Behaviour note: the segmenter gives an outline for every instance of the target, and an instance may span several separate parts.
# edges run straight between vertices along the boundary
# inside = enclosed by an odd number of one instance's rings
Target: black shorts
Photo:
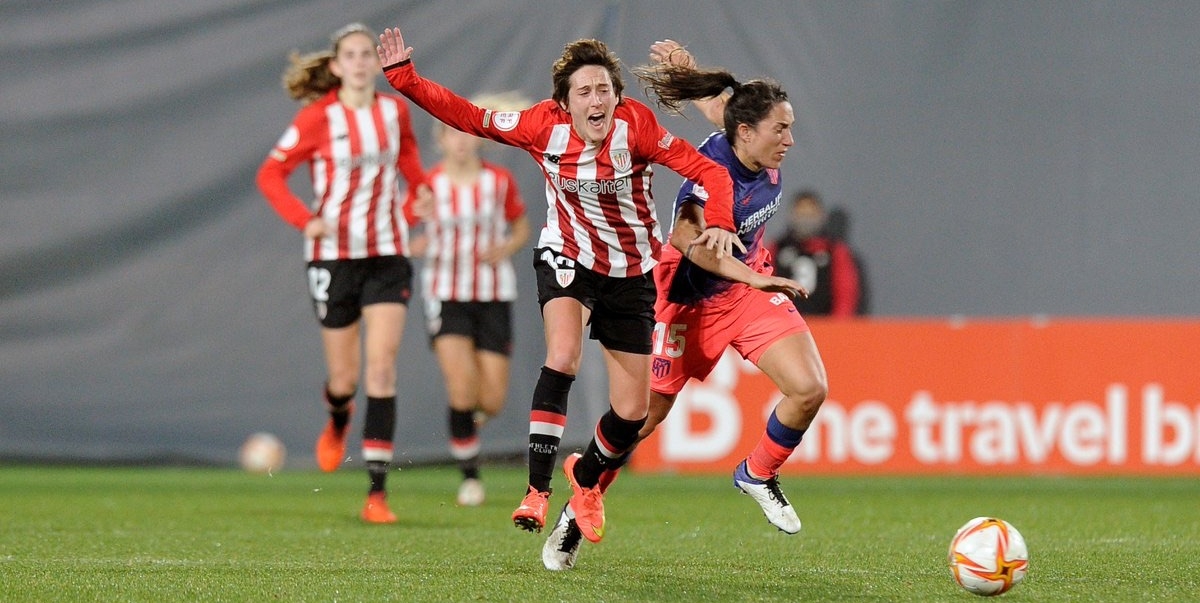
[[[513,342],[511,315],[511,302],[470,302],[426,300],[425,306],[431,345],[441,335],[459,335],[468,337],[474,342],[476,349],[494,352],[507,356],[511,356]]]
[[[548,249],[535,249],[534,254],[534,265],[537,281],[539,305],[544,306],[550,300],[561,297],[569,297],[577,300],[590,310],[590,338],[597,340],[607,349],[637,354],[649,355],[651,351],[656,295],[656,285],[650,273],[633,277],[621,278],[605,276],[577,265],[573,260],[556,254]]]
[[[346,260],[312,261],[307,264],[308,286],[317,319],[325,328],[342,328],[359,321],[364,306],[379,303],[394,303],[407,304],[411,296],[412,268],[409,259],[403,256],[381,256],[369,258]]]

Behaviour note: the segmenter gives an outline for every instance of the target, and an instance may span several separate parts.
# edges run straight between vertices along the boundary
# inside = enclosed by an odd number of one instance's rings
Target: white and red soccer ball
[[[1028,567],[1028,551],[1023,536],[1009,522],[993,517],[975,517],[957,531],[949,547],[948,562],[955,582],[969,592],[983,596],[997,595],[1008,591],[1025,577]]]
[[[249,436],[239,449],[239,463],[244,470],[254,473],[271,473],[279,471],[283,466],[286,456],[286,449],[281,440],[272,434],[264,432],[258,432]]]

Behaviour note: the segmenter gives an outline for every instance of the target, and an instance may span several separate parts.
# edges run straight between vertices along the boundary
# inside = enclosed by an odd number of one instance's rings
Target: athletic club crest
[[[654,358],[652,364],[652,372],[656,378],[664,378],[669,373],[671,365],[671,360],[664,358]]]
[[[569,258],[555,255],[550,249],[544,249],[541,254],[540,259],[554,268],[556,281],[560,287],[565,288],[571,285],[575,277],[575,262]]]
[[[632,165],[630,152],[627,150],[620,150],[611,153],[610,155],[614,168],[619,172],[627,172],[631,170]]]
[[[556,279],[560,287],[565,288],[569,286],[573,282],[575,275],[575,270],[572,268],[567,269],[559,268],[555,268]]]

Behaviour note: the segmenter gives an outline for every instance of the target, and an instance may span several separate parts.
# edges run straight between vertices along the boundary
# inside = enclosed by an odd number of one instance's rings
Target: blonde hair
[[[353,34],[363,34],[374,41],[375,35],[365,24],[354,22],[339,29],[330,36],[331,45],[330,49],[303,54],[293,49],[288,57],[289,63],[282,76],[283,87],[291,98],[306,104],[314,101],[341,84],[341,79],[333,74],[329,68],[330,61],[335,57],[342,40]]]
[[[499,112],[508,111],[519,111],[530,107],[534,102],[517,90],[500,92],[480,94],[472,98],[471,102],[476,105],[483,108]]]

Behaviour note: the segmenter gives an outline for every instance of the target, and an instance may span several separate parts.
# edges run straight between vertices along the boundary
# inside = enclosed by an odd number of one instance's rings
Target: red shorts
[[[789,298],[784,293],[769,293],[738,283],[725,292],[690,306],[666,301],[667,287],[660,287],[655,307],[656,317],[653,346],[651,390],[666,395],[676,395],[691,377],[702,381],[711,372],[727,346],[732,346],[744,358],[755,364],[770,345],[788,335],[810,331],[808,326]]]

